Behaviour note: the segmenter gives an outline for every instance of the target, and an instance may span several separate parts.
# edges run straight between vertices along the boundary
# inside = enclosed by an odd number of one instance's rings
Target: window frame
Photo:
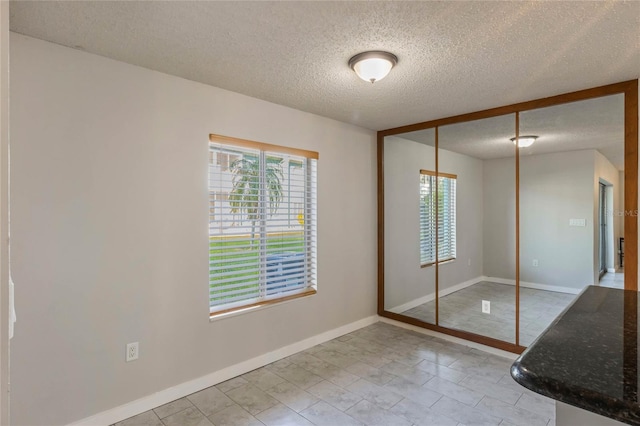
[[[436,189],[429,194],[437,199],[438,189],[438,179],[443,178],[452,179],[455,183],[454,196],[450,200],[449,208],[453,203],[453,215],[454,219],[452,237],[449,238],[454,242],[448,244],[454,248],[452,255],[439,260],[439,244],[434,245],[435,260],[422,263],[422,240],[420,235],[419,238],[419,248],[420,268],[426,268],[438,264],[438,265],[452,262],[456,260],[457,254],[456,238],[457,224],[457,205],[456,201],[457,191],[457,182],[458,176],[455,174],[439,172],[437,173],[430,170],[420,169],[420,179],[423,176],[429,176],[433,177],[436,183]],[[439,239],[440,213],[436,204],[435,238]],[[422,182],[419,182],[420,188],[420,203],[422,198],[421,191]],[[419,212],[419,226],[422,218],[421,214]]]
[[[306,171],[304,179],[305,195],[303,200],[304,224],[302,231],[304,244],[304,287],[289,291],[269,295],[267,284],[262,276],[259,280],[259,296],[218,305],[219,309],[211,305],[211,275],[208,282],[209,296],[209,316],[211,320],[222,318],[241,313],[249,312],[261,308],[316,294],[317,290],[317,176],[318,172],[317,163],[319,156],[318,152],[313,151],[242,139],[214,134],[210,134],[208,147],[211,154],[211,144],[226,146],[231,149],[248,149],[260,151],[260,157],[270,154],[289,155],[306,158]],[[260,254],[258,265],[261,274],[266,270],[269,260]],[[211,155],[209,153],[208,174],[210,180]],[[213,190],[209,180],[207,193],[211,194]],[[209,229],[211,229],[212,215],[209,209]],[[266,232],[258,238],[266,240],[268,232]],[[260,181],[260,191],[264,190],[264,182]],[[211,234],[209,230],[209,250],[211,250]],[[260,209],[267,209],[266,205],[261,205]],[[262,220],[268,222],[266,214]],[[290,192],[286,191],[287,197],[290,197]],[[211,274],[211,260],[209,260],[210,265],[209,269]]]

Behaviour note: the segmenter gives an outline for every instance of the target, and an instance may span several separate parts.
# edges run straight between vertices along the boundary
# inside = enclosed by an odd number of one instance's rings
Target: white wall
[[[435,294],[435,267],[420,268],[419,237],[419,169],[435,170],[434,147],[397,137],[386,137],[384,158],[385,194],[385,309],[392,309],[416,299]],[[457,192],[456,224],[457,228],[457,260],[439,265],[440,280],[439,289],[443,290],[482,275],[482,202],[483,198],[482,183],[482,161],[468,156],[441,149],[439,153],[439,171],[458,175],[456,186]]]
[[[11,349],[12,388],[11,401],[12,425],[65,424],[207,374],[376,313],[376,202],[375,137],[374,132],[248,97],[15,34],[11,35],[11,163],[12,267],[19,320]],[[208,308],[207,165],[209,132],[311,150],[319,151],[319,288],[316,296],[209,323]],[[140,360],[130,363],[123,362],[126,342],[140,341]]]

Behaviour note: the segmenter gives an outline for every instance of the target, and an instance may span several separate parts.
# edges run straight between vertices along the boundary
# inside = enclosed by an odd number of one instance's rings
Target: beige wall
[[[483,272],[485,276],[501,278],[509,280],[515,280],[515,221],[516,213],[515,190],[515,158],[502,158],[484,161],[483,186],[484,190],[483,215]]]
[[[11,162],[12,268],[19,319],[11,349],[12,388],[11,401],[12,425],[57,425],[75,421],[374,314],[376,305],[376,169],[374,132],[248,97],[15,34],[11,35]],[[208,320],[207,145],[209,132],[318,151],[320,155],[318,192],[319,212],[318,295],[212,323]],[[140,359],[129,364],[124,361],[125,343],[140,341]]]
[[[421,169],[435,171],[435,147],[394,136],[387,136],[384,143],[385,236],[385,309],[395,311],[401,306],[412,301],[435,293],[435,267],[421,268],[420,261],[419,203],[420,187],[419,173]]]
[[[9,303],[8,299],[9,293],[8,287],[9,275],[8,243],[9,181],[9,161],[8,157],[9,135],[9,39],[9,2],[0,2],[0,245],[0,389],[0,425],[8,424],[9,414],[9,396],[8,391],[9,379],[9,344],[8,335]]]
[[[520,281],[553,286],[580,289],[587,285],[594,284],[593,265],[595,248],[593,234],[598,225],[593,219],[594,204],[593,193],[595,150],[573,151],[520,157]],[[570,226],[569,219],[585,219],[585,226]],[[538,267],[533,265],[533,259],[538,259]]]
[[[593,218],[594,204],[593,193],[595,150],[585,150],[540,155],[520,156],[520,277],[523,282],[577,289],[593,283],[594,239],[593,235],[594,225]],[[486,160],[484,167],[485,216],[484,275],[512,280],[515,276],[515,166],[513,158]],[[569,227],[569,219],[586,219],[586,227]],[[533,266],[533,259],[538,260],[538,266]]]
[[[478,278],[483,275],[483,244],[484,236],[483,221],[484,217],[483,208],[487,194],[483,189],[482,181],[484,166],[482,160],[443,149],[438,150],[439,171],[457,175],[456,188],[456,233],[457,237],[456,246],[456,260],[439,265],[439,289],[445,290],[456,285]]]

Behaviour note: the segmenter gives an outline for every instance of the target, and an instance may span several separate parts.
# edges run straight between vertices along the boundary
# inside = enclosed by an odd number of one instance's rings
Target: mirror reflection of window
[[[455,259],[456,255],[456,175],[440,173],[436,180],[436,173],[432,171],[420,170],[420,262],[423,267],[433,265],[436,261],[436,235],[438,235],[438,262],[445,262]]]

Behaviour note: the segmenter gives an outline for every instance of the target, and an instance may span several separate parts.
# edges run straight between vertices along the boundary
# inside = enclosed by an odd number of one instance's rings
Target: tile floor
[[[555,425],[555,406],[553,401],[520,387],[509,375],[510,360],[481,351],[385,323],[379,322],[271,364],[118,423],[117,426],[202,426],[265,425],[270,426],[305,425],[330,426],[369,425],[373,426],[414,425],[458,426],[465,425]]]
[[[483,281],[440,298],[439,303],[439,324],[445,327],[471,332],[509,342],[515,343],[515,286]],[[529,346],[574,299],[577,295],[526,288],[520,288],[520,345]],[[402,314],[420,319],[426,322],[434,323],[435,315],[435,301],[431,301],[406,311]],[[482,300],[489,300],[491,304],[491,311],[489,315],[481,312]]]
[[[622,267],[615,273],[610,273],[608,272],[603,275],[600,281],[600,286],[624,289],[624,275]]]

